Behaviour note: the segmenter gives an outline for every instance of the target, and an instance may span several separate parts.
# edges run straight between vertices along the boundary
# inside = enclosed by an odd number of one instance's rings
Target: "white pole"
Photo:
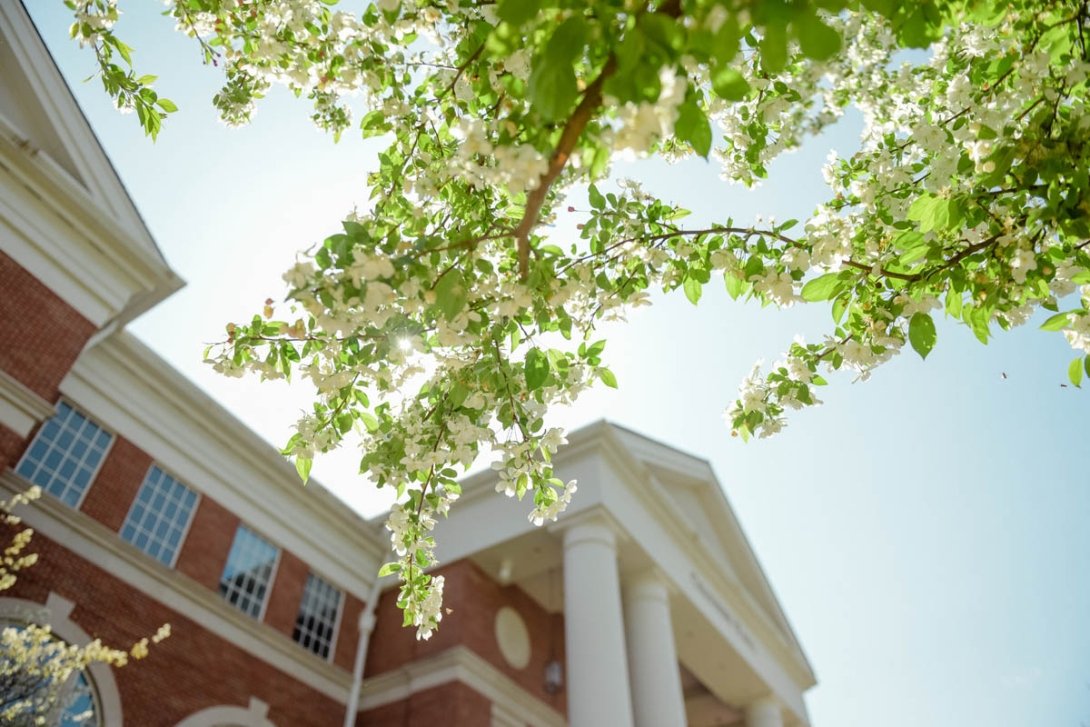
[[[375,614],[381,590],[381,580],[376,576],[367,602],[359,618],[359,637],[354,665],[352,682],[344,720],[344,727],[354,727],[356,720],[365,663],[370,637],[376,623]]]

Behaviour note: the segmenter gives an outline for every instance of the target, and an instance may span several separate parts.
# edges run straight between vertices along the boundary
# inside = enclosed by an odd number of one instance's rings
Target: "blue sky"
[[[1090,480],[1087,439],[1090,392],[1061,387],[1072,352],[1060,336],[1028,326],[981,346],[966,328],[940,322],[939,344],[925,363],[909,352],[861,384],[835,375],[820,408],[797,414],[779,437],[746,444],[730,438],[721,414],[756,359],[774,360],[798,332],[816,340],[832,322],[827,308],[812,305],[781,312],[733,302],[714,284],[695,308],[677,294],[633,315],[628,325],[610,327],[607,357],[621,384],[620,391],[596,390],[556,420],[572,426],[604,417],[711,460],[819,677],[807,700],[816,727],[952,727],[962,725],[1076,727],[1090,723]],[[272,443],[282,444],[307,395],[304,389],[220,378],[199,361],[203,343],[220,339],[226,321],[250,317],[266,297],[282,298],[281,276],[296,252],[332,233],[351,206],[366,199],[365,178],[378,147],[348,134],[338,146],[311,126],[304,103],[274,92],[248,128],[231,130],[219,123],[209,101],[217,86],[217,71],[200,66],[198,52],[150,2],[125,2],[119,35],[135,47],[139,71],[159,75],[158,88],[180,106],[154,145],[143,137],[134,118],[116,114],[96,81],[81,83],[93,71],[93,56],[67,39],[68,18],[60,0],[27,2],[61,68],[168,260],[189,285],[131,326],[138,336]],[[641,163],[628,168],[653,190],[694,210],[694,218],[803,217],[823,196],[820,165],[831,147],[850,153],[856,121],[851,120],[774,164],[770,182],[752,193],[720,182],[715,165]],[[363,513],[374,514],[386,505],[355,474],[355,455],[349,452],[316,463],[315,475]]]

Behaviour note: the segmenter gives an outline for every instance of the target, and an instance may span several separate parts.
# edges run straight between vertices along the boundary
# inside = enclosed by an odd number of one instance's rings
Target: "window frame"
[[[338,586],[331,580],[312,569],[308,569],[308,582],[310,575],[318,578],[338,592],[338,599],[335,618],[332,627],[332,633],[329,646],[329,653],[324,657],[309,647],[294,639],[294,624],[292,641],[311,655],[328,663],[332,663],[335,655],[347,600],[347,593],[344,588]],[[303,593],[300,599],[299,607],[296,611],[296,620],[297,622],[302,605],[302,600],[306,594],[306,583],[305,581]]]
[[[202,493],[172,473],[156,461],[152,461],[136,493],[133,497],[128,511],[117,532],[119,539],[153,561],[174,570],[190,531],[203,497]],[[181,530],[180,537],[177,547],[169,563],[165,564],[159,559],[123,537],[122,533],[129,519],[139,500],[140,492],[148,481],[148,477],[154,469],[158,469],[163,475],[168,476],[177,484],[194,493],[196,497],[186,522]]]
[[[260,623],[264,623],[267,610],[278,573],[283,548],[265,536],[262,532],[241,520],[235,529],[235,533],[216,588],[220,599],[224,604],[246,617],[253,618]],[[232,604],[227,599],[227,594],[220,590],[223,586],[224,575],[239,533],[241,529],[245,529],[262,540],[274,547],[276,552],[271,568],[265,594],[258,615],[253,615],[236,604]]]
[[[106,432],[110,438],[103,450],[101,459],[91,471],[87,485],[83,490],[75,504],[69,506],[67,502],[60,497],[51,493],[47,486],[38,485],[43,492],[62,504],[75,510],[81,510],[87,496],[94,485],[119,436],[118,434],[101,423],[66,397],[61,396],[54,406],[54,415],[48,419],[42,421],[21,456],[14,466],[10,468],[12,472],[31,485],[38,484],[18,471],[41,436],[44,428],[49,421],[59,415],[59,408],[62,403],[66,405],[74,412],[78,413],[88,420],[94,423],[102,432]]]

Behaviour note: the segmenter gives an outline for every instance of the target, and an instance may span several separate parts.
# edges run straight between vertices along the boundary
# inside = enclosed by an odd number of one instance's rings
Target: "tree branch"
[[[550,189],[563,170],[582,133],[603,102],[602,89],[607,79],[616,72],[616,56],[611,53],[598,76],[586,87],[582,99],[566,123],[556,148],[550,158],[548,168],[539,180],[538,186],[529,193],[522,218],[515,230],[515,235],[518,247],[518,262],[520,278],[525,279],[528,275],[530,248],[529,235],[537,224],[541,209]],[[667,0],[654,12],[671,17],[678,17],[681,12],[681,0]]]

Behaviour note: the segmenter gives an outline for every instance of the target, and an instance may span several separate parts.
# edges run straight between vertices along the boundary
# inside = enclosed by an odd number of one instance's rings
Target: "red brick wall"
[[[344,602],[339,632],[337,638],[334,659],[335,664],[349,672],[353,670],[355,657],[359,636],[359,618],[365,604],[362,600],[346,592]]]
[[[96,478],[86,495],[81,510],[116,532],[120,530],[139,489],[153,462],[152,458],[130,442],[120,437],[116,437]]]
[[[14,468],[22,454],[25,448],[26,442],[20,435],[4,426],[0,424],[0,472],[8,468]]]
[[[376,628],[371,641],[365,674],[373,676],[434,655],[457,645],[468,647],[512,679],[529,693],[561,713],[566,715],[566,699],[563,689],[560,694],[550,695],[544,690],[544,669],[551,656],[564,663],[563,620],[560,614],[550,614],[517,586],[500,586],[470,560],[462,560],[436,571],[445,577],[444,606],[451,611],[445,615],[437,632],[427,641],[416,641],[414,629],[401,627],[402,617],[396,605],[397,589],[386,590],[379,603]],[[495,616],[504,605],[515,609],[526,623],[531,639],[531,658],[524,669],[513,669],[503,657],[495,637]]]
[[[268,625],[291,638],[309,570],[304,562],[286,550],[281,549],[280,559],[274,578],[265,615],[265,621]]]
[[[211,633],[193,621],[130,587],[106,572],[39,534],[33,537],[32,550],[39,553],[39,563],[21,573],[13,589],[3,595],[44,603],[50,590],[77,604],[71,616],[85,631],[111,645],[126,646],[143,637],[152,635],[162,623],[171,623],[172,636],[152,649],[149,657],[115,671],[126,725],[172,725],[200,709],[223,704],[246,707],[252,695],[269,704],[269,719],[280,726],[337,727],[343,720],[343,705],[300,683],[290,673],[291,663],[283,665],[289,672],[281,671]]]
[[[220,578],[239,523],[241,519],[210,498],[202,496],[188,534],[184,542],[176,564],[176,569],[210,589],[218,592]]]
[[[452,682],[416,693],[408,699],[395,702],[361,713],[356,723],[357,727],[491,727],[491,704],[488,699],[466,685],[456,682]]]
[[[8,256],[0,251],[0,322],[0,368],[51,403],[57,400],[59,383],[71,367],[86,342],[97,329],[94,325]]]

